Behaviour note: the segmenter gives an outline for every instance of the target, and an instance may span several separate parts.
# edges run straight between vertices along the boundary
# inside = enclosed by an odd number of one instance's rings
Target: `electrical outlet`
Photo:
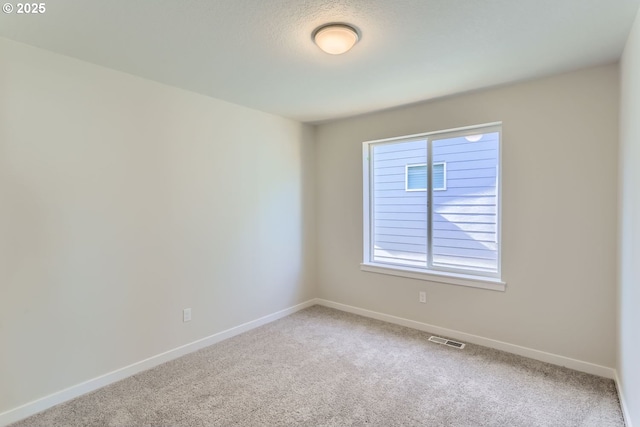
[[[420,291],[419,294],[419,302],[422,303],[426,303],[426,292],[424,291]]]
[[[183,322],[187,322],[191,321],[192,316],[191,315],[191,308],[185,308],[183,311]]]

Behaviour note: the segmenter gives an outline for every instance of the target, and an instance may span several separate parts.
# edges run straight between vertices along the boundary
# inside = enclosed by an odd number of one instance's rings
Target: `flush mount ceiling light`
[[[359,35],[355,28],[349,25],[343,24],[328,24],[317,28],[313,33],[313,39],[320,49],[327,53],[334,55],[342,54],[348,51],[359,41]]]

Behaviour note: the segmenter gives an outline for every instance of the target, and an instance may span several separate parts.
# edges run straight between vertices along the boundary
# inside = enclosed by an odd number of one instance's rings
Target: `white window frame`
[[[502,279],[502,264],[501,260],[502,248],[501,238],[502,234],[502,182],[501,178],[502,156],[502,122],[494,122],[485,124],[445,130],[363,142],[363,261],[360,269],[364,271],[429,281],[500,291],[506,291],[506,283]],[[370,167],[370,153],[373,146],[388,143],[406,142],[424,139],[431,140],[440,135],[446,135],[447,138],[467,136],[493,132],[499,132],[498,151],[497,198],[497,223],[496,242],[498,246],[497,273],[488,273],[475,271],[468,274],[459,269],[455,270],[439,267],[430,269],[410,267],[393,264],[387,264],[373,261],[373,251],[372,240],[374,219],[373,215],[371,195],[373,191],[372,171]],[[428,193],[428,206],[432,205],[432,192]],[[429,257],[431,252],[431,236],[428,237]],[[428,182],[432,174],[431,168],[427,168]]]
[[[405,191],[410,192],[427,191],[426,187],[424,188],[409,189],[409,168],[414,167],[427,166],[427,164],[425,163],[420,163],[416,164],[409,164],[405,165]]]

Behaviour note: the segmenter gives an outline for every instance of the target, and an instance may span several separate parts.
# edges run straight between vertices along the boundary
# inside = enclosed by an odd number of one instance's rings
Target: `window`
[[[505,290],[500,277],[500,155],[501,126],[500,123],[363,143],[364,189],[364,245],[363,270],[500,290]]]
[[[427,187],[427,164],[406,164],[406,184],[405,191],[426,191]],[[433,163],[433,179],[434,183],[433,190],[438,191],[446,190],[446,163]]]
[[[433,173],[433,191],[446,191],[446,163],[441,162],[439,163],[434,163],[432,167]]]
[[[420,164],[416,165],[406,165],[406,191],[426,191],[427,177],[427,168],[426,164]]]

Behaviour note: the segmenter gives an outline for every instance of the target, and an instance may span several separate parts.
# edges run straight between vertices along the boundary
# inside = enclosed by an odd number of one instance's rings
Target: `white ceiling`
[[[317,122],[354,115],[495,85],[518,81],[618,60],[639,5],[640,0],[51,0],[46,2],[46,13],[39,15],[0,14],[0,36],[33,45],[143,77],[253,108],[307,122]],[[332,56],[321,52],[312,42],[311,33],[318,26],[328,22],[348,22],[361,31],[361,41],[346,55]]]

